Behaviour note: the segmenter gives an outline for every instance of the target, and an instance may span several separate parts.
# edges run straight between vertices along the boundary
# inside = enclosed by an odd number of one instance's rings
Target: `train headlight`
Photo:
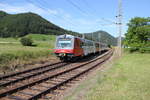
[[[64,53],[60,53],[59,56],[66,56],[66,54]]]
[[[59,56],[62,56],[61,52],[60,54],[59,52]]]

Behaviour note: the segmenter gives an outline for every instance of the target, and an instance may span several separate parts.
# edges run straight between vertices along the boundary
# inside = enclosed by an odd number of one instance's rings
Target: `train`
[[[108,45],[104,43],[97,42],[90,40],[86,39],[71,35],[67,34],[63,34],[65,35],[60,35],[56,37],[56,42],[54,52],[58,58],[60,58],[61,61],[70,61],[77,58],[83,57],[88,55],[93,54],[99,53],[105,50],[108,50]]]

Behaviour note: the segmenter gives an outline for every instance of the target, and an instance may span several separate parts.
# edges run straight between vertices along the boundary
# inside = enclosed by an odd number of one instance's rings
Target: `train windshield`
[[[62,48],[68,48],[72,47],[72,42],[70,38],[66,38],[64,39],[58,39],[57,46],[57,47]]]

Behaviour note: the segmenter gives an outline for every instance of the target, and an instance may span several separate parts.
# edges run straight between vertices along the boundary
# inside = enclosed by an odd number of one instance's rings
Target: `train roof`
[[[75,36],[67,34],[63,34],[65,35],[60,35],[56,37],[59,38],[78,38],[83,41],[87,39],[84,39],[80,37]]]
[[[74,38],[76,36],[65,34],[64,35],[60,35],[56,37],[58,38]]]
[[[56,37],[59,38],[78,38],[82,40],[82,41],[91,42],[100,43],[98,42],[86,39],[84,39],[80,37],[75,36],[67,34],[63,34],[65,35],[60,35]],[[106,43],[102,43],[100,44],[104,44]]]
[[[84,39],[80,37],[75,36],[67,34],[63,34],[65,35],[60,35],[56,37],[59,38],[78,38],[84,41],[91,41],[93,40]]]

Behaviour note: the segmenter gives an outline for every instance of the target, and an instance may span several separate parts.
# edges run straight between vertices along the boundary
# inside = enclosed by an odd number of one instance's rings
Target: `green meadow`
[[[134,54],[126,53],[118,60],[109,68],[102,71],[98,71],[95,76],[90,77],[75,89],[71,94],[64,99],[66,100],[111,100],[149,100],[150,98],[150,54],[132,53]]]
[[[20,42],[20,38],[0,38],[0,67],[5,67],[5,66],[7,62],[7,66],[8,65],[14,62],[19,60],[20,61],[30,61],[32,59],[36,59],[42,57],[40,58],[45,57],[47,57],[53,55],[53,50],[55,43],[55,35],[49,35],[33,34],[29,34],[31,35],[27,35],[26,37],[30,37],[33,41],[36,46],[22,46]]]

